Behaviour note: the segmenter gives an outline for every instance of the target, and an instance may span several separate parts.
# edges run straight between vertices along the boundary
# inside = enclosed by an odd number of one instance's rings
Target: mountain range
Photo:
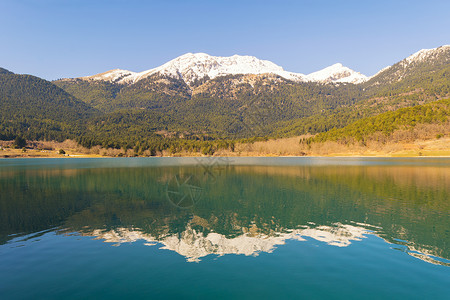
[[[360,83],[366,81],[367,77],[346,67],[339,63],[333,65],[322,70],[307,75],[286,71],[281,67],[267,60],[261,60],[251,56],[242,56],[236,55],[229,57],[219,57],[213,56],[203,53],[188,53],[166,63],[156,68],[137,73],[130,71],[118,69],[112,70],[99,74],[79,78],[85,80],[98,80],[124,84],[134,84],[155,74],[165,76],[169,76],[176,79],[183,80],[186,84],[191,85],[195,82],[206,79],[213,79],[217,77],[229,75],[250,74],[256,75],[267,74],[273,74],[278,75],[286,79],[298,82],[325,82]]]
[[[0,68],[0,139],[12,139],[20,134],[28,139],[61,140],[71,138],[86,146],[99,145],[106,147],[130,147],[156,140],[162,148],[169,146],[168,140],[176,139],[205,141],[259,137],[291,136],[300,134],[324,132],[334,128],[341,128],[359,119],[404,107],[419,105],[450,96],[450,45],[432,49],[424,49],[369,77],[338,64],[307,75],[287,71],[272,62],[248,56],[217,57],[202,53],[188,53],[155,68],[140,72],[116,69],[95,75],[76,78],[62,79],[51,82],[29,75],[18,75]]]
[[[168,62],[158,67],[140,72],[134,72],[126,70],[116,69],[93,75],[79,78],[85,80],[97,80],[125,84],[132,84],[156,74],[182,80],[189,85],[197,81],[207,79],[213,79],[217,77],[229,75],[250,74],[256,75],[267,74],[273,74],[278,75],[286,79],[299,82],[342,83],[363,83],[380,74],[388,71],[395,66],[390,66],[383,69],[371,77],[368,77],[362,74],[344,66],[340,62],[318,71],[308,74],[308,75],[286,71],[281,67],[267,60],[261,60],[252,56],[243,56],[235,55],[228,57],[221,57],[213,56],[203,53],[187,53]],[[423,49],[411,55],[398,64],[406,70],[409,66],[418,64],[424,61],[437,61],[443,55],[449,51],[450,45],[446,45],[441,47],[433,49]],[[400,71],[397,76],[402,76]]]

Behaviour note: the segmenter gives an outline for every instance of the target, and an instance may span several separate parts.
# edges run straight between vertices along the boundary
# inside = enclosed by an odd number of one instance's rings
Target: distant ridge
[[[2,68],[0,68],[0,74],[14,74],[14,73],[9,71],[9,70]]]
[[[252,56],[245,56],[235,55],[228,57],[221,57],[213,56],[203,53],[187,53],[168,62],[156,68],[137,73],[132,71],[117,69],[90,76],[80,78],[84,80],[99,80],[125,84],[133,84],[152,75],[157,74],[168,76],[185,81],[188,84],[192,84],[194,81],[206,78],[213,79],[220,76],[244,74],[273,74],[278,75],[286,79],[299,82],[350,83],[358,83],[366,81],[367,77],[346,67],[339,63],[314,73],[307,75],[286,71],[281,67],[267,60],[261,60]]]
[[[178,80],[182,80],[189,85],[199,80],[209,79],[213,79],[217,77],[229,75],[244,75],[251,74],[255,75],[268,74],[272,74],[280,76],[288,80],[299,82],[340,83],[350,83],[359,84],[368,81],[389,70],[399,65],[406,69],[431,60],[438,61],[440,57],[444,56],[450,52],[450,45],[444,45],[439,47],[430,49],[422,49],[404,59],[398,63],[384,68],[371,77],[366,76],[349,68],[337,63],[323,69],[306,75],[301,73],[290,72],[270,61],[266,60],[261,60],[253,56],[247,56],[235,55],[228,57],[211,56],[205,53],[188,53],[180,56],[158,67],[141,72],[135,72],[127,70],[115,69],[98,74],[78,78],[84,80],[95,80],[130,85],[156,74],[171,77]],[[397,80],[401,79],[402,75],[397,75]],[[448,62],[448,56],[445,62]]]

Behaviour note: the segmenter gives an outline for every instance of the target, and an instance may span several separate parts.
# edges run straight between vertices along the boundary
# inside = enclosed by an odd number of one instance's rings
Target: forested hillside
[[[78,80],[60,80],[55,83],[106,113],[106,127],[111,116],[125,120],[131,115],[138,120],[137,126],[146,126],[149,131],[167,130],[175,134],[206,134],[215,138],[244,138],[256,136],[274,135],[278,128],[285,126],[281,122],[299,119],[353,105],[361,95],[359,86],[351,84],[295,83],[279,76],[265,75],[228,75],[203,82],[191,87],[179,80],[154,76],[130,86],[121,84]],[[114,87],[114,92],[107,93],[107,87]],[[139,120],[146,120],[142,124]]]
[[[19,135],[31,140],[47,139],[48,140],[63,140],[69,138],[74,138],[84,132],[84,123],[89,119],[97,115],[97,111],[56,86],[50,82],[31,75],[17,75],[2,69],[0,75],[0,139],[6,140],[13,139]]]
[[[439,63],[431,61],[423,61],[406,66],[404,61],[398,63],[375,76],[365,83],[359,85],[361,90],[355,104],[350,107],[340,107],[336,109],[324,111],[319,114],[285,123],[278,132],[278,136],[288,136],[309,133],[318,133],[327,131],[333,128],[340,128],[350,124],[359,119],[380,114],[389,111],[393,111],[402,108],[425,104],[440,99],[450,97],[450,54],[448,50],[445,56],[438,56],[440,59]]]
[[[409,130],[420,124],[447,124],[450,120],[450,99],[435,101],[424,105],[420,105],[412,107],[404,108],[380,114],[376,116],[362,119],[355,122],[343,128],[333,129],[327,132],[321,133],[305,141],[308,143],[314,142],[337,141],[358,141],[364,141],[371,138],[380,139],[380,133],[387,141],[390,135],[397,130],[405,129]],[[438,138],[443,137],[447,132],[442,132],[437,134]]]

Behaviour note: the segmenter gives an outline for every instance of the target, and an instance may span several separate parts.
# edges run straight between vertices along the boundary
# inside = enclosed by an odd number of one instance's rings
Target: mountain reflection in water
[[[33,237],[33,233],[52,229],[60,234],[75,233],[94,237],[115,245],[139,241],[149,245],[157,245],[182,255],[189,261],[199,261],[207,255],[239,254],[256,256],[262,252],[271,253],[289,240],[306,241],[311,239],[338,247],[346,247],[355,242],[363,242],[368,235],[375,235],[392,244],[392,249],[399,250],[430,263],[450,266],[450,234],[448,228],[450,221],[450,162],[443,159],[443,163],[416,165],[347,165],[325,166],[298,165],[294,166],[262,166],[216,165],[206,169],[202,166],[165,166],[101,168],[89,167],[20,168],[8,167],[0,168],[0,244],[12,244],[20,242],[22,236]],[[185,206],[178,205],[190,197],[191,201]],[[191,186],[195,188],[195,196],[189,194]],[[173,194],[183,196],[173,202]],[[183,182],[190,183],[185,187],[181,188]]]
[[[321,226],[314,228],[310,228],[291,230],[284,232],[273,233],[269,235],[258,233],[256,226],[249,229],[254,232],[244,233],[240,236],[229,238],[222,234],[211,232],[205,235],[201,232],[197,231],[188,225],[185,231],[178,234],[169,235],[158,239],[142,232],[141,230],[121,228],[106,231],[98,230],[94,230],[90,232],[83,232],[82,235],[93,236],[103,240],[108,243],[114,243],[117,247],[122,243],[128,243],[142,240],[145,241],[145,245],[153,246],[160,242],[163,245],[162,249],[172,250],[185,257],[191,262],[199,262],[200,258],[212,254],[221,256],[228,254],[242,254],[248,256],[252,255],[256,256],[261,252],[271,253],[275,250],[276,246],[283,245],[290,239],[294,240],[303,241],[308,237],[321,241],[333,246],[344,247],[350,245],[352,241],[360,241],[368,231],[363,228],[349,225],[336,224],[336,227],[325,226]]]

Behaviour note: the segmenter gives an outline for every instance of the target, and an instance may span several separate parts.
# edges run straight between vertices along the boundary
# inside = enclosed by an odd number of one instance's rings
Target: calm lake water
[[[0,299],[236,298],[379,299],[447,299],[450,294],[450,159],[284,158],[214,158],[17,159],[0,160]]]

